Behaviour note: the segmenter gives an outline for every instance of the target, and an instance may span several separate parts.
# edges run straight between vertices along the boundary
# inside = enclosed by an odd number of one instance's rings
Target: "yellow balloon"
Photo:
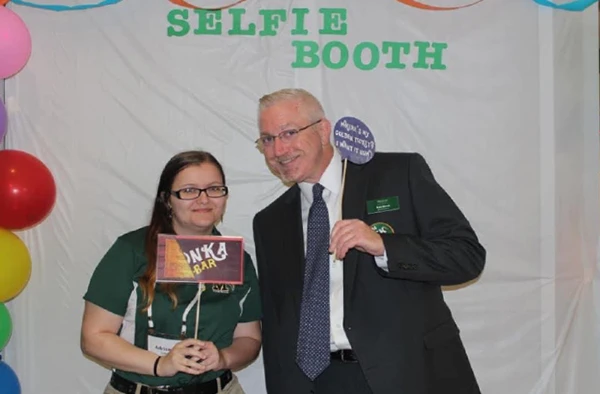
[[[24,289],[28,282],[31,274],[31,259],[27,248],[20,238],[10,231],[5,229],[0,229],[0,303],[3,303],[15,297]]]

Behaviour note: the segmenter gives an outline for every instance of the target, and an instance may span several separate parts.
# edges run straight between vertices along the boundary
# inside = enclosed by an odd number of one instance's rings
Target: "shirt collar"
[[[327,190],[331,193],[336,195],[340,193],[342,177],[342,159],[338,151],[334,147],[334,154],[329,164],[322,175],[318,183],[319,183]],[[315,183],[303,182],[298,184],[299,187],[303,196],[308,202],[312,203],[313,198],[312,193],[312,189]]]

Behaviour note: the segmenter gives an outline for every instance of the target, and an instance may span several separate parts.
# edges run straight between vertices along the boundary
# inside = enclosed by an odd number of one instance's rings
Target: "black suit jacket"
[[[475,394],[480,392],[451,313],[444,300],[440,286],[464,283],[479,276],[484,266],[485,252],[469,223],[452,200],[435,180],[426,162],[420,155],[412,153],[377,153],[371,161],[363,165],[348,164],[343,199],[343,219],[357,218],[369,224],[384,222],[394,229],[394,234],[382,234],[387,254],[389,272],[376,266],[373,256],[352,249],[344,260],[344,329],[374,394],[402,393],[407,394]],[[301,372],[295,361],[304,271],[304,252],[300,189],[296,184],[255,216],[253,225],[263,310],[263,356],[268,394],[309,394],[313,383]],[[367,213],[367,201],[398,196],[399,210],[371,214]]]

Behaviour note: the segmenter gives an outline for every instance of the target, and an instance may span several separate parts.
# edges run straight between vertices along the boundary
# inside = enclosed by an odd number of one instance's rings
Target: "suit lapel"
[[[288,256],[287,261],[283,262],[281,268],[283,270],[282,275],[286,277],[284,283],[290,284],[289,290],[293,304],[293,308],[296,315],[299,319],[300,311],[300,306],[302,295],[304,274],[305,258],[301,206],[301,199],[300,190],[298,186],[294,184],[292,192],[286,200],[287,207],[284,211],[285,216],[281,218],[283,223],[287,223],[285,229],[281,229],[287,232],[280,238],[285,241],[282,246],[283,250],[282,255]]]
[[[294,185],[285,201],[287,208],[282,213],[281,222],[287,224],[281,230],[286,232],[281,238],[283,242],[282,246],[287,261],[282,262],[280,275],[288,285],[295,315],[299,320],[304,278],[305,259],[301,204],[301,195],[299,185]],[[366,165],[356,165],[348,162],[342,205],[342,219],[364,219],[368,181],[365,170]],[[350,251],[344,260],[344,299],[349,301],[353,287],[359,255],[358,251]]]
[[[342,208],[342,215],[343,219],[363,219],[366,203],[366,198],[368,186],[368,180],[363,170],[367,166],[348,163],[344,188]],[[359,254],[356,250],[351,250],[346,256],[344,260],[344,300],[349,300],[352,293],[358,260]]]

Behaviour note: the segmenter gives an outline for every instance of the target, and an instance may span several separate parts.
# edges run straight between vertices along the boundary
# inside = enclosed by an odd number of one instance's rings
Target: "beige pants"
[[[218,392],[224,394],[245,394],[237,378],[234,374],[232,380],[223,388]],[[123,394],[122,392],[118,391],[112,387],[109,383],[105,389],[103,394]],[[138,383],[138,387],[135,393],[139,393],[141,389],[142,385]]]

